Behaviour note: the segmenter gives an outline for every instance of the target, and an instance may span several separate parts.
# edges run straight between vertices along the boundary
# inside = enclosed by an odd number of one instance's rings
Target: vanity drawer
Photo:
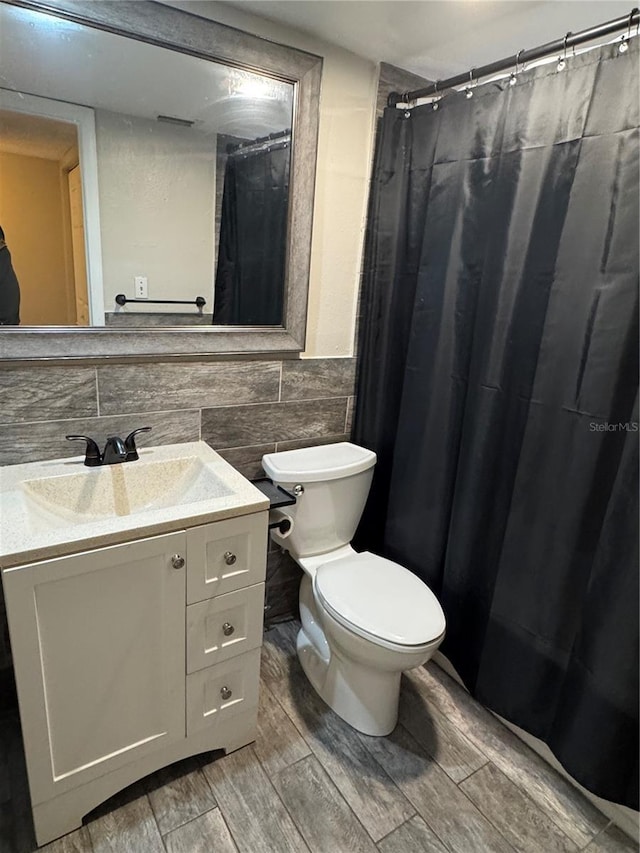
[[[262,641],[264,604],[264,585],[262,583],[187,606],[186,615],[187,661],[187,672],[191,673],[206,667],[216,664],[260,646]]]
[[[268,512],[260,512],[189,529],[187,533],[187,603],[191,604],[244,587],[263,582],[265,578],[266,564]]]
[[[186,676],[186,714],[187,736],[201,729],[215,724],[216,720],[228,717],[256,706],[258,702],[261,648],[258,648],[211,667]]]

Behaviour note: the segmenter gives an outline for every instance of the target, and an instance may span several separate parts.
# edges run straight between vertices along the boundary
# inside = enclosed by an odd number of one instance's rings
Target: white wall
[[[210,137],[193,130],[96,109],[96,129],[105,311],[114,311],[117,307],[114,300],[118,292],[134,297],[134,277],[140,275],[148,277],[148,297],[159,299],[190,299],[200,295],[207,299],[207,311],[212,310],[214,268],[215,146]],[[127,313],[139,310],[168,311],[181,310],[180,306],[142,306],[126,305]]]
[[[168,4],[275,41],[322,56],[324,61],[320,109],[319,145],[311,261],[306,357],[346,356],[353,354],[355,321],[374,131],[377,69],[375,64],[338,47],[277,23],[251,15],[214,0],[173,0]]]

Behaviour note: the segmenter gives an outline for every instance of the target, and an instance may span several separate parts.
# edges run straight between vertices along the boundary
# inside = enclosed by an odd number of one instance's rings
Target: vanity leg
[[[48,843],[81,827],[85,811],[78,811],[71,800],[65,801],[64,796],[33,807],[32,814],[36,840],[39,847],[43,846]]]
[[[242,726],[227,739],[223,748],[226,755],[248,745],[256,740],[257,732],[257,717],[258,709],[256,708],[242,715]]]

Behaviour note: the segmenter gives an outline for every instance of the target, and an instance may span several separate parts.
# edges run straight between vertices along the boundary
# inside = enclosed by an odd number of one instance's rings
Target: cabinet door
[[[241,588],[263,582],[265,578],[268,524],[268,512],[262,512],[229,519],[193,528],[187,531],[188,563],[187,590],[187,600],[190,604]]]
[[[185,570],[172,567],[173,554],[185,555],[186,539],[184,531],[3,571],[3,578],[32,800],[35,805],[185,737]]]

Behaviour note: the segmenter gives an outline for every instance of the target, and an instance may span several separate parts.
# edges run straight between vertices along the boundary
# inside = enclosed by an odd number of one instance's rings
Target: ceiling
[[[290,123],[292,96],[288,85],[161,48],[78,25],[26,9],[0,4],[0,51],[3,60],[0,75],[0,87],[152,119],[161,114],[180,117],[195,122],[194,130],[201,133],[224,132],[242,136],[255,136],[281,129]],[[233,0],[229,5],[307,32],[375,61],[386,61],[431,79],[440,79],[558,37],[628,13],[628,1],[574,0]]]
[[[50,119],[0,110],[0,151],[4,152],[57,161],[61,161],[65,158],[77,159],[77,129],[75,125]]]
[[[371,60],[388,62],[430,79],[441,79],[564,36],[569,31],[575,32],[630,13],[633,3],[614,0],[232,0],[231,5],[243,11],[286,24],[334,43]]]
[[[47,14],[0,3],[0,90],[5,89],[153,120],[160,114],[194,122],[193,130],[201,134],[226,133],[250,138],[290,127],[294,88],[289,84],[221,64],[81,25]]]

